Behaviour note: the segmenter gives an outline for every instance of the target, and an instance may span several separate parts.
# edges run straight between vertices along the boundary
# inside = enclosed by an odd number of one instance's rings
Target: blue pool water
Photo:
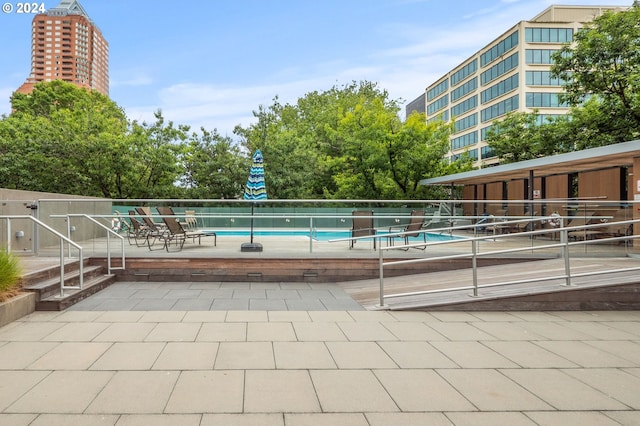
[[[309,230],[254,230],[254,236],[259,237],[309,237]],[[313,239],[319,241],[326,241],[346,238],[350,237],[350,230],[340,231],[331,231],[317,230],[313,232]],[[248,237],[250,234],[248,230],[217,230],[212,230],[219,236],[244,236]],[[460,239],[460,237],[451,236],[446,234],[427,233],[427,241],[447,241],[456,239]],[[383,231],[379,231],[378,235],[383,236],[388,233]],[[417,236],[414,240],[418,241]],[[410,241],[415,238],[410,238]]]

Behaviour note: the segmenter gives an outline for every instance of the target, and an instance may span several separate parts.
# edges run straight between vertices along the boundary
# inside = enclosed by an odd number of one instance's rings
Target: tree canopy
[[[292,194],[298,194],[298,198],[322,198],[413,199],[427,197],[427,189],[419,185],[420,179],[444,174],[450,165],[443,159],[449,145],[450,126],[442,122],[427,123],[424,114],[412,114],[403,122],[398,118],[399,107],[397,102],[388,99],[388,93],[369,82],[352,83],[341,87],[335,87],[323,92],[311,92],[299,99],[296,105],[281,105],[276,97],[272,106],[253,112],[258,122],[245,129],[235,129],[249,150],[261,149],[265,159],[267,186],[275,198],[293,198]]]
[[[425,198],[426,190],[418,184],[420,179],[441,174],[454,167],[469,167],[469,163],[448,165],[443,159],[448,146],[449,126],[441,122],[427,124],[424,115],[412,115],[403,122],[398,117],[399,105],[373,83],[363,82],[309,93],[292,105],[281,105],[276,97],[270,106],[260,106],[254,112],[257,122],[244,128],[238,125],[234,131],[239,141],[202,128],[194,133],[189,127],[166,120],[161,111],[156,111],[153,123],[129,121],[123,110],[106,96],[60,81],[37,83],[30,95],[15,93],[12,98],[13,114],[0,118],[0,184],[7,188],[118,198],[241,198],[248,174],[251,152],[261,148],[265,159],[267,184],[270,198],[292,199],[323,198]]]

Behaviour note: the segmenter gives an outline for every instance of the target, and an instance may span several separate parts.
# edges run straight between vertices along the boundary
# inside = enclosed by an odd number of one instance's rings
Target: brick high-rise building
[[[33,20],[32,32],[31,72],[27,80],[17,91],[21,93],[30,93],[35,83],[43,81],[61,80],[72,83],[78,86],[96,90],[108,97],[109,91],[109,73],[108,66],[109,50],[107,42],[98,28],[91,20],[77,0],[61,0],[58,6],[50,9],[45,13],[36,15]]]

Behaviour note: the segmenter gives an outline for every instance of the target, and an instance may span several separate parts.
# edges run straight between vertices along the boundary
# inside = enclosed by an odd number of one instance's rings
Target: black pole
[[[261,243],[254,243],[254,208],[256,203],[254,202],[251,206],[251,214],[250,237],[250,243],[243,243],[241,246],[241,252],[259,252],[263,251],[263,247]]]
[[[253,244],[254,230],[254,209],[255,203],[252,203],[251,208],[251,212],[250,231],[250,243]]]

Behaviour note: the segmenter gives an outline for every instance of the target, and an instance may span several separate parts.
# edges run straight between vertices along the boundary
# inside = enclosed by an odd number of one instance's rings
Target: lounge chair
[[[509,233],[509,226],[507,216],[507,209],[497,209],[494,215],[490,215],[491,219],[485,229],[487,232],[491,231],[494,235],[496,234]]]
[[[426,243],[426,232],[421,232],[425,221],[424,217],[425,213],[424,211],[419,211],[413,210],[411,213],[411,217],[410,221],[407,225],[400,227],[389,227],[389,234],[400,234],[387,237],[388,245],[393,246],[396,238],[404,238],[404,245],[409,245],[409,237],[422,237],[423,241]],[[413,247],[423,250],[426,248],[426,244],[423,246]],[[402,249],[407,251],[409,247]]]
[[[157,223],[152,219],[150,209],[143,207],[136,207],[135,209],[137,213],[142,219],[144,223],[147,227],[153,231],[161,231],[161,229],[165,227],[165,223]]]
[[[567,235],[569,239],[579,240],[583,240],[592,239],[605,233],[602,229],[589,228],[587,229],[583,229],[571,231],[568,232]],[[592,217],[595,213],[594,211],[588,211],[586,212],[577,212],[575,218],[569,221],[567,225],[569,227],[583,226],[591,223]]]
[[[372,210],[362,211],[356,211],[358,210],[352,212],[352,226],[350,236],[353,238],[369,236],[373,236],[373,248],[376,249],[376,230],[374,226],[374,220],[373,216],[374,212]],[[357,241],[352,239],[349,242],[349,248],[352,248]]]
[[[197,220],[196,213],[194,210],[185,210],[184,222],[182,222],[184,228],[188,231],[195,231],[199,228]]]
[[[614,214],[612,220],[608,223],[610,223],[606,228],[605,233],[607,237],[618,237],[632,235],[633,233],[633,223],[623,223],[621,224],[617,222],[625,221],[633,219],[633,211],[629,208],[623,208],[617,210]]]
[[[530,221],[514,223],[509,224],[508,231],[511,232],[521,232],[534,230],[537,223],[533,220]],[[533,214],[525,214],[527,217],[532,219],[538,215],[538,211],[533,211]],[[517,220],[522,220],[525,218],[519,218]],[[517,219],[512,219],[515,220]]]
[[[137,212],[133,210],[129,210],[129,220],[131,224],[128,228],[127,236],[128,240],[131,245],[135,244],[138,248],[147,245],[152,246],[160,235],[161,231],[155,227],[151,228],[145,224],[140,222],[136,217]]]
[[[162,217],[163,221],[167,227],[167,231],[161,238],[164,242],[163,246],[168,252],[172,243],[178,247],[178,251],[182,249],[187,239],[191,239],[195,244],[196,238],[200,246],[201,242],[201,238],[204,236],[214,236],[214,245],[217,245],[217,238],[215,233],[206,233],[202,231],[186,231],[181,224],[171,207],[157,207],[158,212]]]

